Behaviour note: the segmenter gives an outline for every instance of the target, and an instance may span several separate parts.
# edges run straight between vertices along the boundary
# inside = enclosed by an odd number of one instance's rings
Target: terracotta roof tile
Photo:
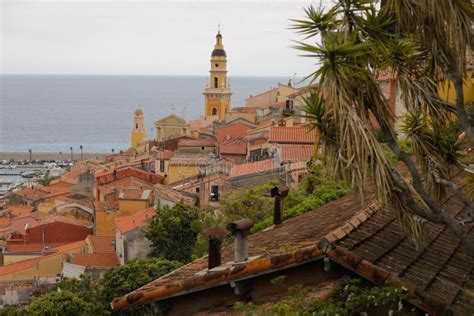
[[[250,124],[244,123],[233,123],[235,124],[229,123],[231,124],[227,125],[221,127],[216,130],[216,138],[218,143],[221,143],[227,140],[244,137],[247,135],[247,131],[256,128]]]
[[[177,190],[164,185],[158,184],[157,184],[154,191],[159,198],[162,198],[169,201],[177,203],[181,201],[181,200],[185,202],[186,204],[190,205],[194,205],[196,201],[196,199],[190,196],[188,193]]]
[[[235,139],[231,140],[222,142],[219,146],[221,155],[222,154],[246,155],[247,151],[247,142],[246,140],[238,139]]]
[[[178,146],[179,147],[215,147],[216,145],[216,141],[208,139],[183,139],[179,141]]]
[[[156,213],[155,208],[148,208],[148,209],[130,216],[123,216],[115,218],[115,223],[117,228],[121,233],[125,233],[130,231],[138,227],[144,227],[147,223]]]
[[[316,131],[306,127],[288,127],[272,126],[270,130],[268,142],[273,142],[280,143],[301,144],[314,144],[316,137]]]
[[[126,178],[125,178],[103,185],[97,187],[97,188],[101,194],[105,195],[115,191],[121,192],[123,190],[140,189],[138,190],[153,189],[153,184],[143,180],[131,176]]]
[[[115,248],[113,244],[115,240],[115,236],[103,236],[89,235],[86,240],[86,241],[90,246],[92,249],[93,253],[115,253]]]
[[[242,278],[246,273],[255,274],[274,269],[273,262],[293,264],[302,258],[309,260],[321,255],[321,251],[317,246],[319,240],[332,231],[349,221],[360,209],[360,202],[355,194],[329,203],[311,212],[284,221],[282,225],[250,235],[248,241],[249,256],[262,256],[234,269],[222,271],[223,277],[213,277],[207,278],[206,274],[202,275],[196,273],[206,271],[207,263],[207,257],[199,259],[169,274],[154,281],[130,294],[127,300],[125,296],[113,303],[114,308],[123,307],[153,300],[165,298],[170,295],[183,294],[192,288],[216,286],[234,279]],[[234,257],[232,245],[222,249],[222,263],[232,262]],[[289,255],[285,245],[291,245],[291,249],[296,249]],[[138,298],[137,302],[131,297]],[[139,293],[145,295],[133,295]]]
[[[151,189],[147,189],[129,188],[125,188],[120,190],[119,199],[132,200],[146,200],[149,198],[152,191]]]
[[[13,217],[24,216],[29,214],[33,212],[35,208],[34,206],[22,205],[8,205],[8,209],[10,213]]]
[[[24,188],[20,190],[16,191],[13,192],[13,194],[17,195],[32,201],[34,202],[39,201],[45,198],[49,194],[49,190],[43,188],[37,187],[33,188]]]
[[[38,226],[47,225],[52,223],[59,222],[72,225],[82,226],[86,226],[86,227],[91,225],[92,224],[88,221],[81,220],[70,217],[68,217],[57,215],[49,215],[49,216],[39,219],[38,219],[34,222],[30,223],[29,228],[38,227]]]
[[[78,253],[71,256],[71,263],[78,265],[87,267],[92,268],[107,268],[112,267],[120,265],[119,264],[116,254],[114,253],[86,254],[82,254]]]
[[[314,155],[315,151],[315,145],[280,145],[280,151],[281,155],[280,157],[282,161],[287,162],[306,161],[310,159]]]
[[[168,160],[174,157],[175,156],[175,152],[170,150],[164,149],[156,149],[156,159],[161,160]]]
[[[347,268],[378,285],[389,284],[408,288],[416,303],[429,313],[442,314],[471,315],[474,311],[471,291],[474,287],[474,258],[469,256],[460,241],[443,225],[430,223],[426,223],[427,238],[420,246],[416,245],[406,234],[396,219],[396,213],[390,210],[382,210],[375,204],[371,204],[367,207],[362,207],[356,195],[350,195],[327,204],[315,210],[285,221],[278,227],[252,234],[248,238],[250,256],[260,256],[238,265],[224,265],[233,260],[232,245],[223,249],[222,254],[224,264],[219,271],[207,271],[207,257],[201,258],[121,298],[114,300],[113,307],[119,308],[188,293],[197,289],[204,289],[307,262],[324,256],[323,249],[318,246],[325,239],[333,243],[334,248],[329,248],[327,254],[332,261],[343,264]],[[468,210],[462,204],[447,200],[444,207],[455,216],[465,217]],[[291,246],[292,250],[283,250],[286,244]],[[473,228],[469,232],[474,235]]]

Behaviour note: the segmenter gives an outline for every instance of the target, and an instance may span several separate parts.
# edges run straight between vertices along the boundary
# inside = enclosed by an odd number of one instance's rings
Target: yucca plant
[[[305,18],[293,20],[292,28],[306,37],[295,46],[304,56],[317,59],[319,67],[307,76],[312,81],[319,81],[319,90],[305,99],[305,111],[314,128],[319,131],[324,159],[330,169],[363,195],[367,181],[374,183],[377,198],[381,204],[396,212],[400,221],[414,239],[420,241],[423,237],[422,222],[428,221],[444,224],[459,237],[470,254],[474,257],[474,239],[468,234],[469,227],[464,224],[474,218],[474,204],[458,187],[452,178],[452,168],[464,169],[461,152],[464,146],[458,139],[461,130],[455,127],[458,123],[468,136],[467,145],[473,144],[474,136],[464,105],[462,82],[466,65],[466,52],[469,48],[473,13],[472,3],[467,0],[336,0],[332,8],[326,9],[309,7],[305,12]],[[400,100],[405,106],[407,113],[401,132],[412,144],[414,156],[410,156],[402,149],[394,126],[395,114],[376,81],[380,71],[391,74],[400,92]],[[444,207],[445,194],[448,190],[453,192],[456,196],[469,210],[470,218],[456,218]],[[444,101],[438,95],[438,80],[446,76],[455,84],[457,96],[455,105]],[[408,175],[399,173],[374,134],[373,121],[380,127],[380,132],[391,150],[408,171]]]

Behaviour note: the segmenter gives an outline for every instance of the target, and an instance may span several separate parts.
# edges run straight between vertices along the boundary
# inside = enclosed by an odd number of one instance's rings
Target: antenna
[[[220,33],[220,20],[218,20],[218,33]]]

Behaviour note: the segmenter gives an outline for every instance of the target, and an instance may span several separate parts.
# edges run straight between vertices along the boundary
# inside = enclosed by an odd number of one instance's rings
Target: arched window
[[[216,76],[214,79],[214,88],[218,88],[218,79]]]
[[[136,128],[138,131],[138,123],[136,123]]]
[[[213,116],[217,115],[217,110],[214,106],[214,108],[212,108],[212,114]]]

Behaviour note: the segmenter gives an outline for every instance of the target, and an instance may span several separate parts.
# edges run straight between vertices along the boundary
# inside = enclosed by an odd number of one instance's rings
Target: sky
[[[219,22],[228,59],[229,75],[246,76],[304,76],[315,70],[315,60],[298,56],[298,51],[291,47],[300,37],[290,30],[291,18],[301,18],[305,8],[311,1],[291,0],[282,1],[274,0],[143,0],[139,1],[95,0],[1,0],[0,74],[101,74],[164,75],[207,75],[210,66],[209,61]]]

